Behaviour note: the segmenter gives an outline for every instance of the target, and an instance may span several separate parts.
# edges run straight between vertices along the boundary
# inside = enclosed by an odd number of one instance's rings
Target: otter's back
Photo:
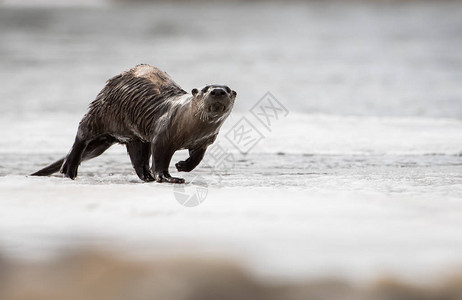
[[[116,132],[120,134],[133,135],[141,138],[148,137],[153,123],[170,109],[171,103],[168,99],[186,94],[186,92],[164,72],[155,67],[148,65],[139,65],[108,80],[106,85],[94,101],[90,104],[89,111],[85,118],[90,130],[94,132],[99,131],[104,131],[109,133]]]

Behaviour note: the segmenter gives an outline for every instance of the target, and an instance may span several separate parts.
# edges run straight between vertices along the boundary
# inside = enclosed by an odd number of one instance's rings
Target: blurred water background
[[[266,91],[270,91],[287,106],[291,112],[354,115],[443,117],[460,119],[462,115],[462,33],[461,2],[433,1],[418,2],[412,1],[366,1],[212,2],[112,2],[46,1],[40,6],[30,5],[35,1],[4,1],[0,8],[0,83],[1,115],[14,114],[58,112],[83,113],[108,78],[141,63],[153,64],[166,71],[183,87],[188,90],[213,82],[229,84],[240,93],[235,111],[244,111],[251,107]]]

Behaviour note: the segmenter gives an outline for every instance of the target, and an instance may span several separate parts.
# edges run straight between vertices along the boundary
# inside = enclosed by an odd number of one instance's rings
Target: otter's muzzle
[[[225,102],[226,102],[227,97],[227,93],[224,89],[220,88],[215,88],[209,93],[210,99],[211,97],[212,102],[208,107],[208,111],[211,113],[218,113],[225,112],[227,107],[224,103]]]
[[[210,105],[209,104],[208,110],[209,112],[214,113],[224,112],[226,110],[226,106],[220,102],[216,102]]]

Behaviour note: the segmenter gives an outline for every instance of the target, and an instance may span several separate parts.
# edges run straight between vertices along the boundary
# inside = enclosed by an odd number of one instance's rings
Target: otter
[[[32,174],[32,176],[47,176],[59,171],[71,179],[76,179],[80,163],[100,155],[115,143],[126,145],[128,154],[137,175],[141,180],[148,182],[153,181],[175,183],[185,183],[184,179],[171,176],[168,170],[172,156],[178,150],[189,149],[189,158],[174,164],[179,172],[190,172],[200,163],[208,146],[214,142],[223,123],[232,110],[237,93],[225,85],[211,84],[199,89],[193,88],[190,95],[169,77],[166,73],[151,65],[142,64],[109,79],[105,86],[90,105],[88,111],[79,124],[74,144],[67,156]],[[152,167],[148,164],[152,155]]]

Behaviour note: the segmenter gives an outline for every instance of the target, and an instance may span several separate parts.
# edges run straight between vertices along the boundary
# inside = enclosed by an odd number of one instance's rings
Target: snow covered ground
[[[169,5],[95,8],[3,8],[0,12],[1,53],[0,152],[0,253],[19,258],[43,258],[70,247],[103,247],[138,257],[189,255],[229,257],[261,276],[282,279],[333,276],[356,280],[370,279],[385,273],[418,281],[454,271],[462,262],[462,94],[460,82],[462,72],[461,35],[460,3],[346,4],[299,3],[290,5],[274,4],[173,6]],[[87,105],[109,77],[141,61],[159,65],[187,89],[214,80],[227,83],[239,92],[235,111],[227,121],[216,144],[232,158],[230,165],[219,164],[211,150],[196,171],[184,175],[188,183],[184,189],[167,184],[143,183],[136,177],[123,147],[115,146],[99,158],[83,163],[77,180],[71,181],[58,175],[44,178],[26,176],[66,154],[72,144],[78,123]],[[266,128],[249,111],[269,89],[289,112]],[[261,138],[245,156],[226,137],[244,116],[259,132]],[[197,14],[205,13],[215,16],[222,11],[232,24],[226,39],[220,39],[224,21],[220,18],[211,18],[212,25],[197,20]],[[204,202],[194,207],[185,207],[177,201],[196,194]],[[134,21],[124,27],[116,21],[128,16]],[[171,164],[187,156],[184,151],[176,154]],[[184,18],[171,18],[173,11]]]

